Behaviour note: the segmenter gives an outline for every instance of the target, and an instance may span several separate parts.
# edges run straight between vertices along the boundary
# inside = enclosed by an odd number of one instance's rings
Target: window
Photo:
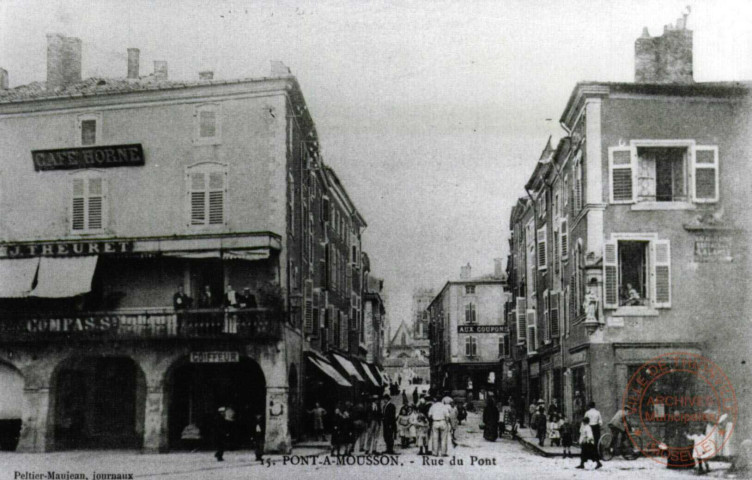
[[[98,113],[94,114],[86,114],[77,116],[78,128],[78,133],[77,142],[78,146],[89,146],[101,143],[101,130],[102,118],[101,114]]]
[[[72,180],[71,223],[71,232],[76,233],[94,233],[103,231],[106,225],[107,199],[106,191],[107,187],[106,179],[97,171],[87,171],[83,173],[77,173]]]
[[[524,344],[526,340],[527,330],[527,319],[526,314],[527,306],[527,302],[526,298],[522,297],[516,297],[516,324],[517,344],[520,345]]]
[[[547,228],[545,226],[538,230],[538,236],[537,240],[538,244],[537,253],[537,263],[538,269],[547,269]]]
[[[498,341],[499,357],[510,357],[510,341],[508,335],[500,335]]]
[[[691,201],[699,203],[715,202],[719,199],[718,176],[718,150],[716,146],[696,146],[693,140],[636,140],[628,146],[609,147],[609,165],[610,199],[611,203],[639,203],[652,204],[656,206],[671,203],[685,203]]]
[[[536,317],[536,310],[527,310],[527,350],[528,354],[532,354],[536,353],[538,342],[537,330]]]
[[[667,240],[636,239],[607,241],[604,247],[604,307],[609,308],[640,306],[650,306],[658,308],[668,308],[671,304],[670,246]]]
[[[466,285],[465,288],[465,294],[471,295],[469,294],[475,294],[475,286],[473,285]]]
[[[558,338],[560,335],[560,310],[559,306],[560,300],[560,292],[551,293],[550,297],[550,301],[549,320],[550,321],[549,336],[551,338]]]
[[[542,191],[539,195],[538,200],[538,213],[541,218],[545,217],[547,205],[546,198],[546,191]]]
[[[574,176],[572,184],[572,213],[573,217],[577,215],[583,207],[582,188],[582,182],[583,178],[582,171],[581,152],[579,152],[575,158],[574,167]]]
[[[196,107],[194,115],[194,143],[201,145],[208,145],[220,143],[221,139],[221,110],[219,104],[210,104]]]
[[[227,192],[226,187],[226,170],[224,165],[213,163],[204,163],[195,166],[189,167],[186,174],[189,203],[189,225],[193,227],[212,226],[221,226],[225,224],[225,200]]]
[[[476,323],[477,319],[476,314],[476,308],[474,304],[472,303],[468,303],[465,307],[465,319],[466,323]]]
[[[549,291],[545,290],[543,294],[543,317],[542,322],[543,338],[544,342],[548,343],[551,339],[550,334],[549,312],[550,308],[550,298]]]
[[[568,223],[566,219],[561,219],[560,230],[560,247],[561,251],[560,254],[561,260],[566,260],[568,257]]]
[[[465,338],[465,356],[472,357],[477,356],[477,338],[470,336]]]

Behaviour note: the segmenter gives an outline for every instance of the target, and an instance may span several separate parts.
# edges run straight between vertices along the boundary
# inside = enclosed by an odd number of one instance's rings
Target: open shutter
[[[98,230],[103,228],[104,224],[104,209],[106,184],[105,179],[98,177],[88,179],[88,192],[87,230]]]
[[[304,330],[307,333],[311,333],[313,330],[313,310],[314,306],[313,291],[313,282],[310,280],[306,280],[305,283],[304,297],[305,307]]]
[[[671,308],[671,264],[670,246],[668,240],[658,240],[650,243],[653,245],[653,256],[654,260],[653,264],[654,292],[654,306],[658,308]]]
[[[208,220],[209,225],[220,225],[224,224],[225,184],[225,172],[209,172],[209,177]]]
[[[516,311],[517,343],[521,345],[525,343],[527,334],[526,331],[527,327],[526,316],[527,303],[526,298],[522,297],[517,297],[516,302]]]
[[[560,295],[558,292],[551,294],[550,299],[550,310],[549,314],[550,320],[550,338],[558,338],[560,335],[560,314],[559,316],[560,308],[559,304],[560,300]]]
[[[71,227],[73,231],[82,231],[85,227],[85,204],[86,200],[85,189],[85,183],[86,179],[81,178],[73,179],[72,186],[73,190],[72,197],[72,204]]]
[[[577,317],[577,303],[575,283],[576,279],[576,275],[573,273],[570,277],[570,282],[568,287],[569,291],[569,321],[570,323],[574,322]]]
[[[634,198],[635,184],[634,180],[636,173],[635,161],[631,147],[627,146],[609,147],[609,169],[610,191],[610,199],[611,203],[634,203]]]
[[[557,227],[553,233],[553,248],[552,248],[554,256],[553,262],[555,271],[558,272],[559,270],[560,248],[560,234]]]
[[[568,223],[566,219],[561,219],[560,233],[561,255],[561,260],[566,260],[568,256]]]
[[[718,146],[695,146],[694,153],[694,171],[693,176],[694,190],[694,201],[698,203],[711,203],[719,201],[719,173]]]
[[[549,342],[551,338],[550,335],[550,319],[549,315],[550,309],[550,295],[548,290],[545,290],[543,294],[543,310],[542,335],[544,342]]]
[[[206,201],[206,195],[205,174],[200,172],[194,172],[189,175],[190,188],[189,189],[190,193],[191,225],[204,225],[206,222],[206,211],[205,207]]]
[[[471,346],[470,337],[466,337],[465,340],[465,356],[470,356],[471,354]]]
[[[543,227],[538,230],[538,234],[537,239],[538,243],[537,256],[537,261],[538,269],[545,269],[547,266],[547,254],[546,250],[547,244],[547,240],[546,236],[547,232],[547,227]]]
[[[618,308],[618,253],[616,241],[606,241],[604,247],[604,308]]]

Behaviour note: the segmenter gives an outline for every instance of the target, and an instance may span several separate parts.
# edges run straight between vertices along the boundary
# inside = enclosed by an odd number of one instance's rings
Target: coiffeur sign
[[[128,144],[126,145],[117,145],[45,150],[35,150],[31,152],[35,171],[84,169],[85,168],[105,168],[129,166],[143,166],[145,161],[141,144]]]
[[[85,241],[81,242],[54,242],[39,244],[10,244],[0,247],[0,258],[26,258],[40,256],[68,256],[91,255],[126,253],[133,251],[133,242],[129,241]]]

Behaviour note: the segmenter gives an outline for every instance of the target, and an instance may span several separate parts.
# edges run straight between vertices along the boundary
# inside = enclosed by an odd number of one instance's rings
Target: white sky
[[[0,66],[10,71],[11,86],[45,79],[46,32],[58,32],[82,38],[84,76],[125,76],[127,47],[141,48],[141,75],[151,74],[153,60],[168,60],[170,79],[195,79],[199,70],[214,69],[216,79],[268,75],[269,60],[283,60],[299,79],[320,135],[325,160],[335,168],[368,224],[364,243],[376,274],[385,278],[392,328],[409,316],[411,291],[418,286],[439,287],[449,278],[458,277],[460,265],[471,262],[474,275],[492,272],[494,257],[505,257],[508,215],[550,133],[559,138],[558,120],[575,83],[582,80],[633,81],[633,43],[646,25],[654,36],[662,32],[664,24],[675,22],[688,4],[692,10],[688,25],[694,32],[694,68],[696,81],[752,79],[752,1],[665,0],[606,1],[602,0],[520,1],[284,1],[110,1],[0,0]]]

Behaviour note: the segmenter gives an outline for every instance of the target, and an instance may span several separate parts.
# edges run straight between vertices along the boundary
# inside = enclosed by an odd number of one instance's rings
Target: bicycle
[[[627,460],[634,460],[640,456],[642,449],[642,440],[640,436],[636,435],[629,436],[625,432],[624,437],[618,446],[612,448],[613,436],[611,432],[607,432],[602,435],[598,443],[598,452],[602,460],[607,461],[611,460],[617,453]]]

